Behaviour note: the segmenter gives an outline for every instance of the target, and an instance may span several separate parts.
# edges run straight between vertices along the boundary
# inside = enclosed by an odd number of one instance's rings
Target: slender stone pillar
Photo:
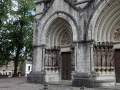
[[[80,41],[82,42],[77,42],[75,43],[76,55],[76,69],[74,75],[73,73],[73,78],[72,85],[75,86],[81,86],[90,87],[94,86],[91,84],[93,84],[93,80],[92,75],[91,75],[93,71],[94,71],[92,66],[94,66],[93,63],[94,63],[93,60],[93,51],[91,45],[91,41]]]
[[[43,0],[35,0],[36,8],[36,12],[34,26],[35,29],[33,33],[33,59],[32,72],[27,76],[27,80],[30,82],[41,83],[43,83],[45,78],[44,79],[45,74],[44,76],[45,72],[44,71],[44,65],[43,67],[44,63],[43,65],[44,55],[44,46],[46,45],[42,45],[39,43],[40,39],[39,41],[39,36],[40,28],[38,30],[38,27],[40,27],[40,22],[39,19],[43,13],[44,5]]]
[[[45,76],[44,67],[43,61],[44,59],[44,45],[39,45],[41,46],[34,46],[33,55],[33,63],[32,72],[28,75],[27,79],[29,82],[40,83],[44,83],[45,78],[43,77]]]

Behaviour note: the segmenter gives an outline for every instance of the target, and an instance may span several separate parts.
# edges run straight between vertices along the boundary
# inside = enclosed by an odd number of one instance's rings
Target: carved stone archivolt
[[[73,34],[71,28],[71,27],[68,22],[67,23],[64,19],[58,18],[53,22],[52,23],[52,24],[49,28],[48,32],[46,34],[46,39],[47,43],[46,41],[48,47],[58,46],[62,47],[66,47],[71,46],[71,45],[73,41]]]

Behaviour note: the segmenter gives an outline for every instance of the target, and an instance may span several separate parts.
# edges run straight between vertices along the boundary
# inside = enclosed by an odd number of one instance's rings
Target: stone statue
[[[120,41],[120,28],[116,29],[114,32],[114,36],[113,37],[115,41]]]

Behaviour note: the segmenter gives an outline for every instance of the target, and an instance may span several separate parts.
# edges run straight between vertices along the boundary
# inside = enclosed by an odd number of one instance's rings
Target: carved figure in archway
[[[116,41],[120,41],[120,28],[119,28],[115,30],[114,35],[114,40]]]

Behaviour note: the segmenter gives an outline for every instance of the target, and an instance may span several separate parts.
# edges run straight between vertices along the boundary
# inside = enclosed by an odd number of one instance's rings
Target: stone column
[[[27,76],[27,80],[30,82],[41,83],[43,83],[45,78],[44,79],[45,74],[44,76],[45,73],[43,69],[44,69],[43,63],[44,57],[44,46],[46,45],[41,45],[39,42],[39,30],[40,28],[38,30],[39,25],[40,27],[40,22],[39,19],[40,19],[42,14],[43,14],[44,5],[43,0],[37,0],[35,1],[36,7],[36,13],[35,17],[34,26],[35,29],[33,33],[33,59],[32,72]]]
[[[44,60],[43,62],[44,58],[44,45],[40,45],[38,46],[34,46],[33,53],[33,61],[32,72],[28,75],[27,79],[29,82],[40,83],[44,83],[45,77],[44,79],[45,74],[44,67]]]
[[[44,57],[45,53],[44,55],[45,51],[44,53],[45,47],[45,45],[40,45],[38,46],[34,46],[33,55],[33,70],[31,71],[37,71],[35,72],[42,71],[44,68],[43,61],[44,63],[43,59],[44,61]]]
[[[93,50],[91,41],[81,41],[79,42],[75,42],[76,56],[76,69],[74,75],[73,73],[73,78],[72,85],[75,86],[81,86],[90,87],[94,85],[92,85],[93,83],[93,78],[91,78],[91,75],[94,70],[93,67],[94,69],[93,54]]]

